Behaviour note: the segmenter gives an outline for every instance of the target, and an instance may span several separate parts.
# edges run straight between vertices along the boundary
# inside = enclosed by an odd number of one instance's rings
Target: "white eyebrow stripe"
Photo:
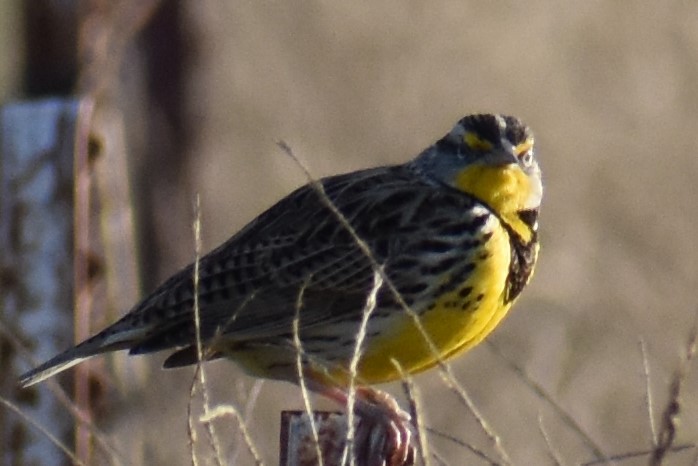
[[[505,131],[507,126],[506,121],[503,116],[499,114],[495,114],[494,116],[497,123],[499,127],[500,134],[505,135],[506,131]]]

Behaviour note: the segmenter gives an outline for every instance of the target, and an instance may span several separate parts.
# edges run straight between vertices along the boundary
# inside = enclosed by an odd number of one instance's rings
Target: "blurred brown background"
[[[647,450],[652,442],[640,340],[646,341],[656,423],[660,421],[670,385],[698,308],[698,3],[684,0],[660,2],[537,2],[303,1],[165,1],[128,45],[111,88],[112,104],[125,115],[145,292],[195,257],[192,227],[195,193],[201,196],[204,250],[213,248],[305,179],[302,171],[275,144],[284,139],[316,177],[407,160],[445,133],[463,115],[477,111],[516,114],[534,128],[546,188],[541,222],[542,254],[535,278],[515,309],[490,339],[553,397],[609,455]],[[566,465],[594,459],[582,440],[485,344],[453,362],[454,370],[516,464],[553,464],[540,425]],[[125,464],[188,464],[187,409],[192,371],[130,373],[125,355],[114,357],[118,376],[100,425]],[[40,83],[31,89],[28,70],[44,46],[29,39],[40,32],[27,18],[25,2],[5,0],[0,7],[0,100],[66,92]],[[494,456],[493,449],[471,416],[434,372],[417,377],[429,426],[469,442]],[[279,410],[303,408],[297,387],[265,381],[250,417],[251,434],[268,465],[276,463]],[[228,362],[207,365],[214,404],[233,403],[244,408],[255,382]],[[694,363],[683,388],[677,445],[698,442],[698,372]],[[218,421],[225,458],[240,465],[252,464],[229,416]],[[450,464],[485,464],[462,447],[434,437],[430,444]],[[697,465],[696,448],[670,455],[665,464]],[[203,464],[213,464],[213,455],[199,427],[196,453]],[[43,1],[49,15],[62,9],[61,2]],[[163,359],[157,356],[146,360],[154,370]],[[622,464],[647,464],[646,456]],[[56,69],[81,66],[60,61]],[[80,89],[75,75],[66,87]],[[399,395],[400,385],[384,387]],[[60,39],[74,45],[69,32]],[[334,408],[320,399],[319,407]]]

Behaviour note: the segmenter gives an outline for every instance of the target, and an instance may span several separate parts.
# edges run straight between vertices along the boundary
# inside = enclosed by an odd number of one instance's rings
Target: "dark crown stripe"
[[[473,115],[466,117],[461,120],[461,124],[468,130],[475,132],[479,137],[492,142],[496,142],[500,140],[501,136],[501,132],[499,124],[495,115],[487,114],[480,114],[476,115]]]

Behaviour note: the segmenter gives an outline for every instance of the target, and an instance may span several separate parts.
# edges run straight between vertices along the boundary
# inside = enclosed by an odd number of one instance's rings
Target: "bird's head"
[[[542,196],[541,174],[534,152],[534,138],[529,128],[516,117],[488,114],[464,116],[451,131],[415,159],[413,166],[421,173],[432,180],[456,189],[476,198],[485,204],[527,242],[532,237],[537,227],[537,215]]]

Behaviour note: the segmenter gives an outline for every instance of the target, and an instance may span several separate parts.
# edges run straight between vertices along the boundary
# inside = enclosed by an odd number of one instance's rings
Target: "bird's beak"
[[[509,144],[510,147],[505,147],[496,150],[487,155],[484,161],[486,165],[499,166],[504,166],[508,165],[517,164],[518,160],[514,152],[513,153],[514,148]]]

